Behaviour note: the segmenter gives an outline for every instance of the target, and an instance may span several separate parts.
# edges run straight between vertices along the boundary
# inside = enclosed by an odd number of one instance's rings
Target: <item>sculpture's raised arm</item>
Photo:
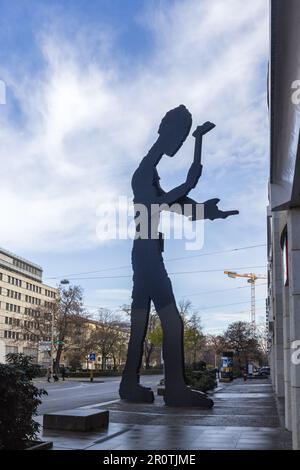
[[[163,192],[158,198],[157,202],[160,204],[173,204],[183,198],[187,196],[190,191],[196,186],[202,173],[201,154],[202,156],[202,139],[204,135],[215,127],[215,124],[208,121],[202,125],[197,127],[193,134],[195,138],[194,159],[191,165],[187,175],[186,181],[182,184],[172,190],[168,192]]]

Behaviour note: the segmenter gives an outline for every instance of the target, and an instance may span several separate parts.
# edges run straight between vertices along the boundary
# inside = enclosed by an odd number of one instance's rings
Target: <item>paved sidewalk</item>
[[[241,380],[236,380],[230,384],[225,384],[213,394],[215,405],[212,410],[201,410],[194,408],[173,408],[165,406],[161,397],[156,396],[154,405],[134,405],[120,401],[102,406],[97,405],[93,408],[107,409],[110,411],[110,424],[107,432],[83,433],[45,431],[41,433],[41,439],[54,441],[54,449],[119,450],[134,450],[139,449],[154,450],[225,449],[243,449],[252,450],[287,449],[291,448],[291,435],[281,427],[273,392],[269,380],[250,380],[245,383]]]

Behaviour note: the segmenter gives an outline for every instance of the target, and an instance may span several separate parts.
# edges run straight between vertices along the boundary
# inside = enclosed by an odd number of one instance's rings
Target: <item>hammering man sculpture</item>
[[[197,202],[186,196],[197,184],[202,172],[201,157],[203,135],[213,129],[215,125],[209,122],[197,127],[193,134],[195,141],[194,159],[184,183],[165,193],[160,185],[156,167],[164,154],[172,158],[186,139],[191,129],[192,116],[183,104],[165,114],[158,131],[159,137],[142,161],[132,177],[132,185],[135,209],[141,205],[147,208],[147,237],[139,235],[141,231],[138,209],[135,210],[136,226],[136,235],[132,250],[133,284],[131,318],[131,331],[127,359],[122,378],[119,391],[121,399],[137,403],[151,403],[154,399],[153,391],[139,384],[139,374],[142,358],[144,341],[147,330],[151,300],[161,321],[163,332],[163,354],[165,369],[165,404],[171,406],[196,406],[208,408],[213,407],[213,401],[203,393],[191,389],[185,382],[184,367],[183,332],[183,322],[177,308],[170,279],[165,268],[162,256],[162,236],[158,233],[159,211],[151,211],[152,206],[165,204],[163,210],[175,204],[182,208],[188,204],[191,209],[189,217],[192,221],[197,219]],[[202,218],[213,220],[238,214],[238,211],[220,211],[217,205],[220,199],[212,199],[203,203]]]

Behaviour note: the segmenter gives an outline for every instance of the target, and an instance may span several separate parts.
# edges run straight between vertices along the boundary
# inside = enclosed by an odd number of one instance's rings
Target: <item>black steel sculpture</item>
[[[158,232],[160,210],[150,210],[165,203],[163,210],[175,210],[171,207],[175,202],[178,207],[191,207],[188,215],[191,220],[197,220],[197,202],[186,196],[197,184],[202,172],[201,157],[203,135],[216,126],[209,122],[197,127],[193,134],[195,141],[194,159],[184,183],[168,192],[164,192],[160,185],[156,167],[164,154],[172,158],[180,148],[190,132],[192,121],[191,115],[183,104],[165,114],[158,131],[159,137],[139,165],[132,178],[132,187],[134,195],[136,234],[132,251],[133,283],[131,321],[131,331],[127,359],[119,389],[120,397],[128,401],[150,403],[154,400],[153,391],[139,384],[139,373],[143,351],[143,344],[147,330],[151,300],[153,302],[160,319],[163,331],[163,354],[165,369],[165,390],[164,399],[167,406],[196,406],[210,408],[214,402],[203,393],[193,390],[186,384],[184,370],[183,323],[177,308],[170,279],[165,268],[162,256],[163,246],[162,234]],[[217,206],[219,199],[212,199],[205,202],[201,217],[212,220],[238,214],[238,211],[220,211]],[[141,228],[141,205],[147,209],[147,216]]]

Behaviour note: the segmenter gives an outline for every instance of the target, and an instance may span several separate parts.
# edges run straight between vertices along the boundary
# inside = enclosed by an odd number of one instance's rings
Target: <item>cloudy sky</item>
[[[228,219],[205,223],[203,248],[197,251],[186,251],[185,240],[168,240],[165,245],[165,258],[177,299],[189,298],[201,316],[205,330],[216,333],[234,320],[250,320],[250,287],[245,281],[224,277],[223,269],[234,269],[240,272],[266,273],[266,219],[268,160],[267,68],[268,62],[268,0],[258,0],[113,0],[0,0],[0,78],[6,85],[6,105],[0,105],[1,214],[0,223],[0,246],[42,265],[46,283],[54,285],[65,276],[84,288],[86,305],[92,313],[99,305],[115,309],[131,300],[130,240],[104,240],[99,237],[99,218],[103,204],[113,204],[120,195],[131,197],[130,181],[132,173],[157,136],[157,128],[165,112],[183,102],[193,114],[193,127],[211,119],[217,126],[205,139],[203,150],[204,171],[197,188],[190,194],[199,201],[219,196],[222,209],[240,209],[240,215]],[[193,153],[193,139],[191,135],[176,157],[171,160],[166,156],[159,165],[162,186],[167,190],[184,181]],[[265,280],[257,290],[257,317],[260,322],[264,320]]]

